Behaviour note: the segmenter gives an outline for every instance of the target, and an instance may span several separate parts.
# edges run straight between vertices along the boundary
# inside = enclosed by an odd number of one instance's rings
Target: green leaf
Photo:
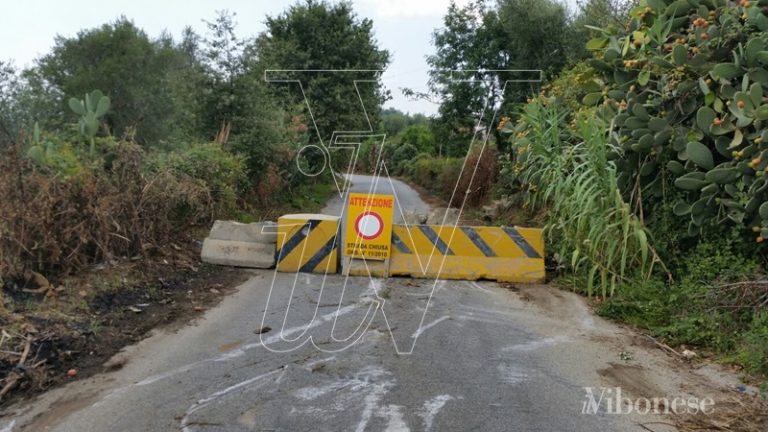
[[[714,66],[712,72],[713,76],[718,79],[723,79],[730,80],[739,76],[745,72],[742,69],[733,63],[721,63]]]
[[[638,83],[642,86],[646,86],[650,80],[651,75],[650,71],[644,70],[642,71],[641,71],[638,77]]]
[[[45,153],[42,147],[37,145],[29,148],[27,153],[27,157],[32,160],[39,165],[45,165]]]
[[[664,68],[673,68],[675,65],[669,62],[663,58],[661,57],[651,57],[651,62],[655,64]]]
[[[700,88],[703,94],[708,95],[711,93],[711,89],[709,87],[706,83],[706,81],[702,78],[701,78],[698,80]]]
[[[635,103],[632,107],[632,113],[639,119],[644,122],[648,122],[650,119],[650,117],[646,109],[643,105],[639,103]]]
[[[638,227],[635,231],[636,236],[640,247],[641,254],[642,266],[645,266],[648,258],[648,243],[646,234],[642,227]]]
[[[111,101],[109,97],[104,96],[99,99],[99,100],[97,105],[95,115],[96,113],[96,117],[102,117],[109,110]]]
[[[675,186],[681,189],[686,190],[696,191],[700,190],[705,186],[709,184],[704,178],[704,174],[699,172],[692,172],[694,173],[689,173],[675,180]]]
[[[734,136],[733,140],[729,143],[728,148],[729,150],[737,147],[741,145],[743,141],[744,136],[740,129],[736,129],[734,132]]]
[[[649,120],[648,124],[648,128],[652,130],[654,132],[659,132],[663,130],[668,126],[668,122],[667,120],[662,118],[654,117]]]
[[[762,102],[763,94],[762,85],[759,83],[754,83],[750,88],[749,92],[752,103],[755,107],[760,106]]]
[[[759,211],[760,217],[765,220],[767,220],[768,218],[768,202],[765,202],[760,206]]]
[[[601,38],[594,38],[587,42],[586,47],[588,50],[592,51],[599,50],[603,48],[608,44],[609,40],[608,38],[603,37]]]
[[[85,113],[85,108],[82,101],[75,98],[70,98],[68,102],[68,104],[71,110],[75,113],[79,115],[84,115]]]
[[[677,216],[683,216],[687,215],[691,213],[691,206],[688,204],[684,202],[679,202],[674,206],[673,211],[673,213]]]
[[[708,106],[712,105],[714,102],[716,98],[715,94],[714,92],[710,92],[706,94],[705,99],[705,105]]]
[[[710,170],[714,168],[713,154],[709,148],[703,144],[699,142],[692,141],[687,144],[686,151],[690,159],[698,166],[707,170]]]
[[[754,117],[759,120],[768,120],[768,103],[757,108],[754,112]]]
[[[586,95],[583,99],[583,104],[588,106],[592,106],[597,104],[601,99],[602,97],[602,93],[600,92],[596,92],[594,93],[590,93]]]
[[[758,53],[757,53],[755,57],[758,61],[764,64],[768,64],[768,51],[762,51]]]
[[[681,164],[677,161],[672,160],[667,163],[667,169],[673,174],[677,176],[682,176],[685,172],[685,170],[682,164]]]
[[[717,116],[715,112],[710,108],[705,106],[700,108],[697,113],[696,119],[698,128],[703,131],[708,131],[714,120]]]
[[[588,280],[587,292],[589,297],[592,297],[593,293],[594,281],[595,275],[599,267],[596,265],[594,266],[593,266],[589,273]]]
[[[746,44],[745,48],[745,54],[747,58],[748,64],[751,66],[758,62],[759,54],[764,49],[764,44],[762,40],[758,38],[753,38]]]
[[[681,17],[687,14],[694,8],[687,0],[676,0],[668,6],[665,12],[666,15],[677,17]]]
[[[726,167],[724,168],[716,168],[706,173],[706,180],[713,183],[720,184],[729,184],[737,180],[741,175],[737,168],[730,167]]]
[[[688,59],[688,55],[687,48],[685,45],[677,44],[673,47],[672,57],[673,55],[673,60],[676,66],[684,66]]]

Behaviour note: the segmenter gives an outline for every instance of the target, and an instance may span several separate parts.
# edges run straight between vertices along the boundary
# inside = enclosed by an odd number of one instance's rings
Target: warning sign
[[[372,260],[385,260],[389,258],[391,241],[392,225],[394,210],[394,197],[390,195],[378,195],[351,193],[348,199],[344,254],[349,257],[364,258]]]

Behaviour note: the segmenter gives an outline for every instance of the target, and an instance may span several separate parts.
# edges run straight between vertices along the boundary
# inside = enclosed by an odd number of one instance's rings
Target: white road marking
[[[191,430],[188,425],[189,421],[189,416],[195,412],[207,406],[214,401],[219,398],[239,388],[246,386],[282,371],[283,373],[285,368],[281,368],[252,378],[251,378],[216,392],[205,398],[199,400],[189,407],[180,423],[181,428],[183,432],[190,432]]]
[[[471,286],[469,287],[473,287],[481,291],[483,291],[490,294],[494,294],[494,291],[484,288],[478,283],[474,281],[470,281],[467,283]]]
[[[560,343],[564,342],[568,342],[571,340],[567,337],[563,336],[557,336],[549,338],[542,339],[538,339],[515,345],[503,348],[502,351],[518,351],[527,352],[532,351],[554,345]]]
[[[384,432],[411,432],[405,421],[402,412],[403,406],[397,405],[389,405],[386,407],[382,408],[379,414],[382,417],[387,418],[387,425]]]
[[[331,356],[326,358],[317,360],[310,362],[305,365],[305,369],[310,370],[315,366],[319,364],[325,363],[336,359],[336,356]]]
[[[443,321],[450,318],[450,316],[446,315],[424,326],[419,328],[416,332],[413,333],[411,337],[415,339],[417,338],[423,333],[430,328],[433,327]]]
[[[294,392],[294,395],[299,398],[305,400],[313,400],[325,395],[356,384],[360,384],[358,380],[355,379],[351,380],[340,380],[322,386],[312,387],[304,387]]]
[[[499,372],[501,380],[506,383],[511,384],[518,384],[527,381],[529,378],[529,376],[524,369],[518,367],[501,364],[497,368]]]
[[[425,426],[425,432],[429,432],[431,430],[434,419],[439,412],[447,402],[454,399],[454,397],[450,395],[444,394],[435,397],[425,402],[422,410],[418,415],[423,419]]]
[[[470,312],[470,315],[460,315],[456,317],[458,320],[467,321],[473,321],[480,322],[488,324],[507,325],[514,325],[515,323],[510,320],[493,319],[478,317],[473,316]]]
[[[365,403],[360,420],[356,428],[356,432],[364,432],[365,429],[379,403],[388,390],[388,387],[394,383],[388,381],[383,383],[373,385],[371,391],[365,398],[364,403]]]

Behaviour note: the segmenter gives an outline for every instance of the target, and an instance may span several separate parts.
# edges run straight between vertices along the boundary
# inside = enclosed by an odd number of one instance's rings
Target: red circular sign
[[[362,213],[358,216],[355,222],[355,230],[359,237],[365,240],[372,240],[380,236],[384,228],[384,224],[383,220],[379,214],[370,211]]]

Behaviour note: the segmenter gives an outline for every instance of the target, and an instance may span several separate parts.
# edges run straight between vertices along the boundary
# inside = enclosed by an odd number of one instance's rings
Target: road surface
[[[174,331],[161,331],[113,358],[119,369],[55,389],[33,402],[15,408],[15,416],[0,420],[0,431],[287,431],[645,431],[637,423],[660,420],[654,416],[597,414],[583,413],[587,388],[618,387],[634,397],[674,396],[691,391],[690,376],[675,372],[671,358],[638,342],[638,336],[592,315],[582,298],[547,286],[503,287],[494,283],[392,279],[386,280],[254,271],[250,280],[194,324]],[[392,181],[402,208],[422,212],[428,209],[415,192],[403,183]],[[366,191],[371,178],[355,175],[353,190]],[[341,201],[331,201],[327,210],[340,210]],[[375,191],[388,194],[389,182]]]
[[[406,184],[399,180],[387,178],[381,178],[377,179],[371,176],[354,174],[345,176],[350,183],[348,190],[344,194],[345,198],[349,192],[386,194],[396,196],[394,212],[395,218],[395,223],[402,223],[404,212],[409,211],[415,213],[428,214],[430,209],[428,205],[422,201],[418,193]],[[323,211],[324,214],[335,215],[342,215],[343,206],[346,201],[342,196],[335,195],[327,204]]]

